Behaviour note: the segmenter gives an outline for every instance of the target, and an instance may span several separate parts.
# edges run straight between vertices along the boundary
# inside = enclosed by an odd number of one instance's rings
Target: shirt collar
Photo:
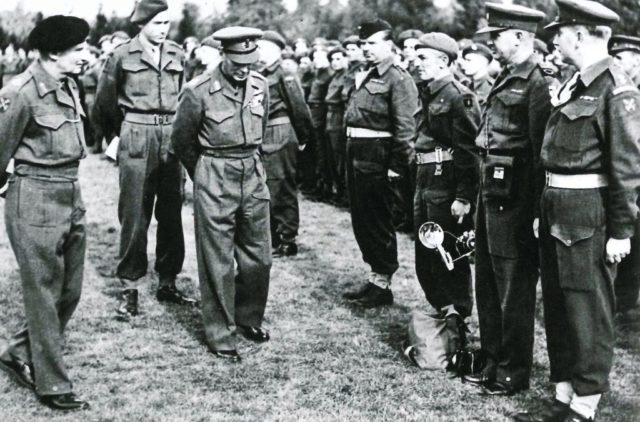
[[[390,57],[383,60],[375,66],[378,72],[378,76],[382,76],[392,67],[394,59],[392,55]]]
[[[431,94],[434,94],[448,84],[453,81],[453,75],[450,74],[435,80],[429,83],[429,89]]]
[[[526,60],[520,63],[513,65],[508,65],[507,67],[509,70],[509,76],[522,78],[527,79],[530,75],[537,65],[537,62],[535,61],[534,54],[531,54]]]
[[[599,76],[611,66],[613,59],[609,56],[607,56],[602,59],[585,68],[584,70],[580,71],[580,79],[586,88]]]
[[[38,59],[30,66],[29,71],[33,76],[37,86],[38,94],[42,97],[49,93],[57,90],[60,85],[60,81],[56,80],[53,76],[46,71],[42,65],[40,59]]]

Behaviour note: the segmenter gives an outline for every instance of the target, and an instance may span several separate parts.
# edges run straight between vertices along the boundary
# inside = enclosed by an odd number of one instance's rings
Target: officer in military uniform
[[[541,200],[539,227],[545,325],[550,365],[551,381],[555,383],[555,400],[538,411],[518,414],[515,420],[534,421],[593,421],[600,397],[609,388],[608,376],[612,366],[614,339],[613,318],[615,301],[613,287],[617,264],[629,253],[638,213],[636,202],[640,191],[640,176],[637,171],[640,161],[640,93],[625,73],[616,65],[606,51],[612,25],[619,21],[618,15],[599,3],[586,0],[557,0],[559,17],[545,28],[555,32],[554,43],[564,58],[578,68],[578,72],[558,92],[546,129],[540,158],[546,173],[546,181]]]
[[[623,326],[633,324],[637,325],[640,321],[638,312],[640,308],[638,301],[640,294],[640,218],[636,223],[636,231],[631,241],[631,253],[618,266],[618,273],[614,283],[616,300],[617,321]],[[609,53],[614,57],[614,61],[623,69],[632,80],[636,87],[640,88],[640,38],[622,35],[612,36],[609,43]]]
[[[420,60],[417,59],[416,46],[419,42],[418,40],[424,33],[417,29],[409,29],[404,31],[403,31],[398,35],[397,42],[402,49],[402,53],[407,64],[407,69],[417,86],[422,82],[420,75]]]
[[[388,22],[380,19],[363,23],[358,29],[364,55],[370,67],[368,71],[356,76],[355,89],[349,102],[345,116],[347,131],[347,175],[352,223],[355,237],[365,262],[369,265],[371,270],[368,282],[356,291],[345,294],[345,298],[365,307],[373,307],[391,304],[394,297],[390,289],[392,276],[398,268],[397,245],[391,212],[392,192],[392,183],[406,173],[413,154],[412,143],[416,135],[416,126],[414,115],[419,111],[419,100],[416,86],[408,73],[393,63],[393,42],[391,38],[391,27]]]
[[[298,146],[306,144],[313,135],[310,111],[304,101],[302,89],[296,75],[286,75],[281,66],[282,49],[285,44],[281,35],[273,31],[265,31],[263,38],[258,41],[263,68],[262,73],[268,81],[270,103],[268,124],[262,147],[263,157],[271,199],[271,207],[270,211],[272,243],[275,247],[273,254],[278,257],[296,255],[297,251],[296,237],[298,233],[299,221],[299,214],[296,179],[296,167]]]
[[[365,71],[366,65],[361,47],[359,46],[360,41],[358,35],[350,35],[341,43],[346,53],[348,60],[348,67],[343,86],[343,100],[346,105],[355,89],[355,83],[356,75]]]
[[[87,403],[75,396],[63,358],[64,330],[80,300],[85,256],[85,212],[78,180],[79,160],[86,156],[82,122],[83,113],[75,82],[68,76],[81,67],[88,53],[85,40],[89,32],[87,21],[74,17],[57,15],[41,20],[29,35],[29,44],[40,52],[40,57],[25,72],[15,77],[0,93],[0,169],[0,181],[7,180],[4,170],[12,157],[15,161],[15,169],[10,178],[5,207],[6,230],[19,266],[26,317],[25,327],[13,336],[10,346],[0,356],[0,368],[12,375],[20,384],[33,390],[44,404],[55,409],[69,410],[88,407]]]
[[[194,209],[197,256],[206,340],[210,350],[219,357],[239,362],[240,358],[237,349],[237,329],[249,339],[260,342],[269,340],[269,333],[261,327],[267,300],[271,262],[271,250],[269,208],[269,192],[259,150],[267,127],[269,110],[269,87],[264,77],[248,68],[259,58],[255,40],[263,35],[261,30],[243,27],[228,27],[214,33],[213,37],[222,43],[223,62],[211,72],[194,79],[182,92],[172,132],[172,146],[194,182]]]
[[[483,110],[482,119],[475,142],[482,157],[480,168],[481,175],[476,220],[476,248],[475,285],[482,351],[487,355],[487,364],[480,373],[466,376],[466,381],[482,386],[486,395],[509,395],[528,388],[532,364],[534,325],[535,293],[538,276],[538,247],[532,228],[543,178],[539,164],[539,153],[550,108],[549,92],[543,71],[533,57],[534,36],[538,22],[545,18],[542,12],[521,6],[486,3],[489,26],[477,32],[489,34],[496,58],[503,63],[504,69],[495,81]]]
[[[493,55],[490,49],[485,45],[481,43],[472,43],[463,49],[461,54],[464,61],[463,71],[470,79],[470,84],[468,87],[476,96],[481,107],[484,105],[494,83],[494,79],[489,74],[489,66],[493,59]]]
[[[184,258],[184,241],[181,216],[183,172],[179,161],[169,153],[171,127],[183,81],[183,54],[179,45],[166,39],[170,24],[167,0],[141,0],[136,5],[130,21],[142,27],[139,35],[115,49],[106,62],[99,81],[93,118],[101,133],[120,133],[118,156],[120,175],[120,191],[118,214],[121,225],[120,258],[116,273],[124,287],[117,315],[122,319],[130,319],[138,314],[138,280],[147,274],[147,233],[155,207],[155,216],[158,221],[155,270],[160,274],[156,298],[160,301],[192,305],[196,302],[177,291],[175,283],[177,274],[181,271]]]
[[[429,303],[445,317],[452,319],[456,326],[462,327],[464,318],[470,316],[473,302],[471,295],[471,269],[467,257],[457,261],[452,271],[448,271],[438,254],[422,245],[418,237],[418,230],[423,223],[431,221],[440,225],[442,229],[457,236],[472,227],[470,213],[477,194],[477,180],[476,161],[473,155],[475,138],[480,117],[480,107],[474,95],[460,83],[454,80],[450,66],[457,58],[458,46],[454,39],[445,34],[434,32],[421,36],[416,46],[417,56],[420,62],[421,78],[425,85],[421,92],[422,110],[419,116],[418,135],[415,145],[417,169],[416,190],[414,199],[415,245],[415,261],[417,277]]]

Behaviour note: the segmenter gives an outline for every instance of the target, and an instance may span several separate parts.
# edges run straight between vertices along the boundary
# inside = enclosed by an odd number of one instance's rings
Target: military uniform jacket
[[[286,75],[282,69],[279,60],[271,66],[263,70],[263,75],[266,79],[269,86],[269,95],[270,103],[268,119],[270,120],[282,117],[289,117],[299,143],[304,145],[313,136],[312,131],[313,130],[310,111],[304,99],[304,95],[300,83],[295,75]],[[265,150],[270,148],[264,145]]]
[[[343,81],[342,99],[346,107],[351,97],[351,96],[355,90],[355,83],[356,75],[361,72],[365,71],[365,63],[357,61],[359,62],[350,62]]]
[[[17,163],[22,162],[38,166],[55,167],[74,163],[86,156],[83,123],[84,112],[81,107],[76,84],[71,78],[66,79],[68,91],[42,67],[41,63],[38,59],[23,73],[17,76],[5,87],[0,92],[0,180],[6,178],[5,170],[11,158],[15,159]]]
[[[201,153],[209,151],[214,153],[229,154],[255,149],[261,145],[268,121],[269,107],[269,88],[264,77],[256,72],[251,71],[244,89],[235,89],[223,74],[219,64],[214,71],[193,80],[186,85],[181,95],[172,133],[172,147],[175,154],[180,158],[190,175],[193,176],[198,158]],[[244,97],[238,93],[244,92]]]
[[[179,45],[171,41],[166,41],[162,44],[160,52],[160,64],[156,64],[141,42],[138,35],[132,39],[117,47],[108,58],[99,79],[94,109],[95,122],[100,128],[102,133],[119,133],[124,114],[128,112],[168,114],[175,113],[178,101],[178,95],[182,87],[184,76],[183,68],[184,55]]]
[[[437,147],[451,151],[453,155],[453,161],[456,183],[456,197],[471,202],[475,199],[477,188],[477,173],[474,155],[474,141],[480,117],[480,109],[474,94],[450,76],[429,83],[421,92],[422,110],[419,114],[418,123],[418,135],[415,145],[416,152],[431,152]]]
[[[329,83],[324,101],[327,107],[326,131],[344,131],[344,123],[345,101],[343,97],[343,91],[347,76],[347,69],[343,69],[335,72]]]
[[[345,123],[347,127],[364,128],[379,131],[391,132],[393,145],[391,149],[389,168],[401,174],[410,161],[413,153],[412,143],[416,135],[416,124],[414,116],[419,108],[418,92],[415,84],[407,72],[392,63],[393,58],[389,58],[369,70],[360,84],[356,86],[348,105],[345,115]]]
[[[545,170],[555,173],[568,174],[600,173],[607,175],[609,184],[606,205],[607,231],[609,236],[620,239],[632,237],[634,230],[634,223],[638,212],[636,200],[640,186],[640,93],[622,69],[614,65],[611,58],[607,57],[581,72],[578,83],[570,98],[564,103],[556,103],[548,122],[541,153],[541,159]]]
[[[487,75],[487,76],[478,80],[471,80],[469,88],[472,92],[474,92],[481,107],[485,104],[488,96],[492,88],[494,81],[494,79]]]
[[[333,73],[328,67],[323,69],[318,69],[310,87],[310,93],[307,100],[311,113],[312,121],[314,128],[325,129],[326,121],[326,114],[327,110],[325,102],[325,98],[327,94],[328,87],[332,79]]]

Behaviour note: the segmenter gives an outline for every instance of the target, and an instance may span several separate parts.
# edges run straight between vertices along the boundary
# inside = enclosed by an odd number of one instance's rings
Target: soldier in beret
[[[393,42],[391,38],[391,27],[387,21],[377,20],[363,23],[359,28],[360,43],[369,68],[366,72],[356,75],[355,88],[347,107],[345,122],[347,129],[347,175],[351,215],[354,234],[364,260],[371,268],[368,282],[355,291],[346,293],[344,297],[365,308],[392,304],[391,279],[398,267],[397,242],[391,214],[392,186],[402,175],[406,176],[413,153],[412,143],[416,135],[416,125],[414,117],[419,108],[419,100],[416,86],[409,74],[393,63]]]
[[[631,240],[631,253],[618,266],[618,273],[614,284],[615,288],[617,320],[623,327],[629,325],[638,324],[640,317],[638,300],[640,295],[640,219],[636,223],[635,233]],[[609,42],[609,54],[614,57],[614,61],[623,69],[632,80],[634,85],[640,89],[640,38],[626,35],[612,36]]]
[[[417,86],[422,80],[420,76],[419,61],[417,57],[416,46],[418,44],[418,40],[423,34],[423,32],[417,29],[409,29],[401,32],[398,36],[397,43],[402,49],[402,53],[407,64],[407,70],[411,75]]]
[[[586,0],[557,0],[559,16],[545,28],[554,31],[553,43],[565,59],[577,67],[578,72],[560,88],[556,97],[552,99],[554,107],[547,125],[541,152],[541,160],[546,173],[546,182],[541,201],[539,227],[545,325],[550,366],[551,380],[555,385],[555,399],[534,412],[517,414],[516,421],[562,420],[574,422],[594,420],[600,398],[609,388],[608,378],[612,365],[615,336],[613,322],[615,301],[613,287],[617,264],[629,254],[638,214],[637,198],[640,191],[640,176],[637,171],[640,160],[640,93],[628,76],[616,65],[608,54],[607,45],[611,35],[611,26],[620,20],[618,15],[600,3]]]
[[[120,133],[118,156],[120,176],[120,194],[117,214],[121,223],[120,260],[116,272],[122,283],[121,299],[116,312],[119,319],[127,320],[138,315],[138,281],[147,274],[147,232],[154,213],[157,223],[155,270],[159,279],[156,297],[157,301],[193,305],[197,303],[176,289],[176,275],[181,271],[184,258],[184,240],[181,219],[183,172],[179,161],[169,153],[171,127],[184,77],[184,55],[179,45],[166,39],[171,24],[166,0],[140,0],[135,7],[130,21],[140,27],[140,34],[115,49],[106,62],[99,81],[94,110],[94,120],[102,134]]]
[[[348,67],[343,87],[343,100],[346,104],[351,96],[355,88],[355,78],[357,74],[365,71],[366,65],[360,43],[359,37],[356,34],[348,37],[343,41],[342,45],[346,53],[348,60]]]
[[[446,34],[434,32],[421,36],[416,47],[424,87],[421,91],[422,107],[418,122],[418,136],[415,144],[417,168],[416,191],[414,199],[415,245],[415,261],[417,278],[429,303],[465,338],[464,319],[470,316],[473,302],[471,294],[471,268],[467,258],[457,261],[452,271],[448,271],[438,254],[425,248],[418,238],[418,230],[423,223],[430,221],[437,223],[446,231],[458,236],[472,227],[471,214],[477,194],[477,171],[473,154],[475,137],[480,117],[480,107],[473,93],[453,78],[451,65],[457,58],[458,44]]]
[[[193,72],[192,79],[205,73],[211,72],[218,66],[222,59],[221,52],[221,43],[212,36],[205,37],[197,48],[194,51],[194,57],[198,62]]]
[[[531,226],[538,209],[538,201],[542,174],[539,165],[539,153],[545,125],[550,109],[549,92],[542,68],[537,63],[533,52],[535,33],[538,23],[545,17],[542,12],[521,6],[486,3],[489,24],[477,34],[488,34],[495,58],[502,62],[504,69],[495,81],[487,99],[475,143],[482,158],[480,165],[481,173],[476,222],[476,250],[475,285],[482,351],[487,355],[487,363],[481,372],[465,376],[465,380],[483,387],[483,393],[489,395],[510,395],[528,388],[533,358],[535,295],[538,276],[538,246]]]
[[[69,76],[82,67],[88,53],[85,40],[89,32],[89,24],[77,17],[56,15],[42,20],[29,35],[29,45],[40,52],[41,57],[0,91],[0,170],[0,181],[7,179],[4,170],[12,157],[15,161],[15,169],[10,178],[5,207],[6,230],[19,266],[25,307],[26,321],[25,327],[14,335],[10,345],[0,356],[0,368],[12,375],[17,382],[34,391],[43,403],[52,408],[65,410],[85,408],[89,405],[75,395],[63,359],[63,333],[80,299],[85,255],[85,212],[78,180],[79,160],[86,156],[82,122],[83,113],[76,84]]]
[[[214,70],[195,79],[187,85],[182,93],[172,133],[172,147],[194,182],[194,212],[196,232],[196,246],[206,341],[210,349],[216,356],[236,362],[241,359],[237,349],[237,337],[238,331],[251,340],[261,342],[269,340],[269,333],[261,327],[267,300],[271,262],[271,252],[269,208],[269,191],[265,172],[259,150],[266,133],[269,113],[269,86],[264,77],[248,68],[259,58],[256,41],[264,33],[258,29],[242,27],[227,27],[214,33],[212,37],[222,44],[223,60]]]
[[[311,140],[313,136],[310,111],[304,101],[304,95],[298,79],[295,75],[285,74],[282,68],[282,50],[285,45],[284,37],[274,31],[265,31],[263,38],[259,42],[261,74],[268,80],[270,104],[267,128],[261,148],[267,177],[267,183],[271,196],[271,207],[270,211],[272,243],[274,247],[273,255],[279,257],[297,255],[296,239],[299,225],[299,212],[296,179],[296,172],[298,148]]]
[[[489,65],[493,60],[493,55],[490,49],[485,45],[481,43],[473,43],[463,49],[461,54],[464,61],[462,68],[464,72],[470,79],[469,89],[474,92],[481,107],[484,105],[495,80],[489,74]]]

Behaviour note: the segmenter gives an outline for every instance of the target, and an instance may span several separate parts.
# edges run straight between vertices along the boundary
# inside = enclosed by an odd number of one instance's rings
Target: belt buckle
[[[436,147],[435,150],[435,161],[437,164],[441,164],[443,160],[443,156],[442,149],[441,147]]]
[[[160,125],[161,123],[161,116],[157,114],[154,114],[153,116],[154,120],[154,124],[156,125]]]
[[[163,115],[162,117],[163,123],[164,125],[168,125],[170,122],[170,116],[168,115]]]
[[[550,184],[551,176],[549,172],[545,172],[545,184],[546,186],[550,186]]]

